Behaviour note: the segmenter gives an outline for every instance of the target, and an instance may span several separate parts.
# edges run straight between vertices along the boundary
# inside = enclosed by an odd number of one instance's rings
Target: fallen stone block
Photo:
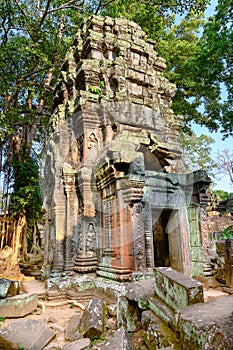
[[[229,296],[211,301],[186,307],[180,311],[178,322],[178,330],[180,334],[180,339],[183,350],[197,350],[208,349],[212,350],[222,349],[233,350],[233,296]]]
[[[91,342],[90,339],[86,338],[82,338],[84,339],[80,339],[65,345],[63,348],[63,350],[82,350],[86,349],[90,346]]]
[[[127,286],[126,287],[126,297],[130,300],[141,300],[145,301],[150,297],[154,295],[155,282],[154,279],[147,279],[149,280],[144,280],[132,283]]]
[[[0,300],[0,315],[6,317],[10,318],[13,317],[23,317],[35,310],[37,307],[38,300],[38,296],[35,294],[21,294],[8,298],[7,298]]]
[[[74,341],[79,339],[83,337],[78,331],[78,328],[81,317],[81,315],[76,315],[75,313],[69,320],[66,327],[65,332],[65,339],[67,340]]]
[[[137,301],[132,300],[128,300],[126,297],[122,296],[121,295],[118,299],[117,310],[117,327],[119,328],[122,326],[126,328],[128,332],[134,332],[138,331],[141,327],[141,314],[142,310],[139,307]]]
[[[126,329],[122,326],[122,327],[118,329],[110,339],[97,346],[97,349],[100,350],[108,350],[112,349],[123,350],[134,350],[135,348],[132,340]]]
[[[178,344],[178,339],[177,339],[175,334],[169,327],[162,323],[161,319],[158,318],[152,311],[148,310],[142,312],[141,320],[143,329],[144,329],[144,339],[145,343],[150,350],[157,349],[173,349],[173,344],[172,346],[173,341],[177,346]]]
[[[82,332],[84,337],[90,338],[91,340],[96,339],[102,334],[104,330],[105,312],[106,307],[104,302],[102,299],[94,298],[89,302],[89,303],[84,311],[79,324],[79,328],[81,332]]]
[[[26,350],[42,350],[53,338],[56,334],[56,332],[50,329],[43,320],[28,319],[24,320],[20,320],[12,322],[8,324],[4,327],[0,329],[0,350],[18,350],[20,347]]]
[[[169,307],[174,310],[181,309],[189,305],[202,302],[204,301],[203,290],[203,285],[199,282],[182,274],[175,270],[170,267],[159,267],[154,269],[155,283],[155,294]]]
[[[147,280],[143,280],[131,283],[125,287],[125,296],[121,296],[118,298],[117,309],[117,325],[119,329],[122,325],[126,328],[128,332],[134,332],[138,331],[141,327],[141,314],[143,309],[147,309],[149,300],[154,294],[154,279],[149,279]]]
[[[20,286],[19,281],[15,281],[8,279],[4,278],[0,278],[0,298],[12,297],[13,296],[19,294],[20,290]]]

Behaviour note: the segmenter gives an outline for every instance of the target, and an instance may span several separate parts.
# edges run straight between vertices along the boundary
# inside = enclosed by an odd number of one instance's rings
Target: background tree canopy
[[[12,208],[16,216],[23,214],[32,221],[38,217],[40,199],[39,194],[38,169],[40,150],[45,138],[45,133],[52,110],[52,96],[57,77],[66,52],[82,20],[94,13],[104,16],[125,17],[138,23],[149,36],[157,41],[159,54],[167,60],[167,70],[165,74],[169,80],[177,84],[177,92],[172,106],[175,112],[184,115],[186,127],[190,127],[191,120],[212,130],[221,130],[226,137],[233,133],[232,101],[232,59],[233,55],[232,12],[231,0],[219,0],[216,15],[205,22],[203,15],[209,0],[173,0],[168,2],[159,0],[155,1],[149,0],[103,0],[95,1],[73,0],[0,0],[0,72],[1,76],[0,87],[0,125],[1,171],[4,175],[5,193],[11,184],[14,195],[12,199]],[[222,99],[221,90],[224,85],[226,96]],[[177,15],[182,19],[177,25]]]

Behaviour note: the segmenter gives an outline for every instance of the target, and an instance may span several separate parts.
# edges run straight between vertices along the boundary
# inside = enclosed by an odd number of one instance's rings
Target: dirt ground
[[[81,315],[87,304],[87,302],[78,302],[74,300],[61,299],[47,300],[46,292],[44,283],[38,280],[32,280],[22,282],[22,291],[28,293],[37,294],[39,299],[38,306],[36,310],[23,318],[44,319],[50,327],[56,331],[56,336],[43,350],[61,350],[69,341],[65,339],[65,330],[70,319],[74,315]],[[91,343],[91,349],[96,349],[96,345],[111,337],[116,329],[116,317],[108,317],[105,327],[105,331],[103,335],[100,339],[96,340]],[[204,288],[205,301],[211,300],[228,295],[224,293],[216,289],[208,289]],[[148,350],[144,342],[141,331],[132,335],[136,350]],[[18,318],[9,318],[1,323],[4,324],[20,319]]]
[[[36,310],[30,314],[24,317],[24,319],[44,319],[52,329],[56,330],[56,337],[42,350],[59,350],[63,348],[66,343],[67,345],[70,341],[65,339],[65,330],[70,319],[74,315],[81,315],[88,302],[78,302],[74,300],[59,299],[47,300],[45,286],[44,288],[44,283],[37,280],[30,280],[32,281],[22,282],[22,287],[23,291],[28,293],[37,294],[39,299],[38,306]],[[106,321],[105,330],[102,336],[97,340],[92,341],[90,348],[95,349],[98,344],[110,338],[114,333],[116,329],[116,318],[108,316]],[[140,332],[137,332],[133,337],[136,349],[145,350],[149,349],[145,345]],[[19,318],[8,318],[2,321],[2,325],[14,321],[19,320]]]

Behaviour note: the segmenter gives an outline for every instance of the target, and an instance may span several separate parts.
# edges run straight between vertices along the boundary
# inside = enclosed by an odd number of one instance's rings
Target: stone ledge
[[[233,297],[229,296],[204,303],[187,306],[178,313],[178,328],[182,345],[182,349],[186,350],[217,349],[233,349],[233,331],[232,333],[233,325]]]
[[[169,307],[174,310],[179,310],[189,305],[202,302],[204,301],[203,290],[203,285],[199,282],[182,274],[175,270],[170,267],[159,267],[154,269],[155,283],[155,294]]]

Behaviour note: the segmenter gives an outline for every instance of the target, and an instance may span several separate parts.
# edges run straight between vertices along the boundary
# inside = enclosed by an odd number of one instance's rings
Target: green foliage
[[[210,93],[205,96],[203,93],[203,103],[205,107],[204,117],[208,120],[212,120],[220,126],[224,135],[227,136],[233,133],[233,110],[232,106],[233,94],[233,71],[232,67],[233,47],[233,8],[231,0],[219,0],[216,9],[216,15],[210,18],[209,19],[204,28],[204,32],[199,44],[200,50],[199,55],[195,58],[196,73],[194,76],[200,84],[203,90],[210,91]],[[223,98],[220,93],[223,88],[225,89]]]
[[[233,226],[229,226],[228,228],[223,228],[222,231],[221,235],[222,239],[233,239]]]
[[[43,145],[50,115],[52,111],[52,99],[53,91],[64,57],[78,26],[84,17],[83,11],[89,14],[89,6],[84,6],[81,0],[69,2],[65,0],[44,0],[40,1],[32,0],[9,0],[0,2],[0,19],[2,24],[0,32],[0,142],[2,157],[0,167],[5,171],[5,179],[13,190],[11,197],[12,203],[11,209],[15,218],[24,212],[30,222],[37,220],[41,213],[41,200],[40,196],[38,162],[40,150]]]
[[[220,198],[220,201],[224,201],[224,200],[228,199],[229,193],[225,191],[221,190],[215,190],[212,192]]]
[[[215,140],[208,136],[203,134],[198,137],[194,133],[190,134],[181,132],[181,143],[183,147],[184,157],[185,161],[189,168],[189,170],[195,170],[200,169],[207,170],[209,174],[213,176],[213,171],[216,167],[216,164],[210,155],[211,150],[211,146]]]
[[[88,91],[94,94],[102,95],[101,94],[101,89],[97,87],[93,86],[89,86],[88,89]]]
[[[4,322],[6,319],[6,317],[4,316],[0,316],[0,322]]]
[[[101,80],[101,82],[100,80],[98,84],[101,89],[103,89],[105,86],[105,84],[103,80]]]
[[[41,214],[42,203],[39,184],[39,170],[38,165],[35,159],[29,155],[26,157],[24,153],[22,162],[20,155],[15,156],[11,163],[11,166],[13,170],[13,179],[12,177],[13,185],[13,191],[11,199],[12,203],[12,215],[17,216],[20,212],[26,215],[28,223],[32,223],[40,218]]]

